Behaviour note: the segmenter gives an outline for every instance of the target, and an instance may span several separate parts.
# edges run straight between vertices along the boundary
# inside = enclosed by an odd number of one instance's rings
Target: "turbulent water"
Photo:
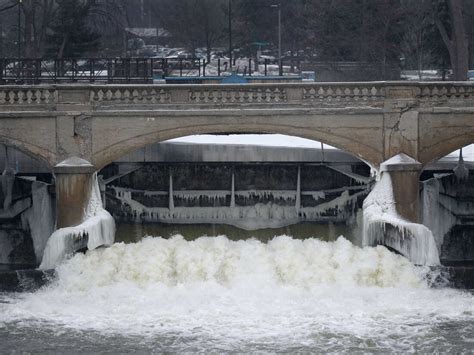
[[[286,236],[277,237],[267,243],[251,240],[232,241],[225,237],[202,237],[189,242],[179,235],[169,239],[148,237],[134,244],[115,243],[112,247],[77,255],[59,267],[57,281],[33,294],[3,294],[0,298],[0,351],[101,351],[110,352],[151,351],[302,351],[369,352],[374,351],[468,352],[474,348],[474,296],[470,293],[457,290],[431,288],[426,284],[427,270],[415,267],[405,259],[381,247],[360,249],[341,237],[334,242],[326,242],[315,239],[296,240]]]

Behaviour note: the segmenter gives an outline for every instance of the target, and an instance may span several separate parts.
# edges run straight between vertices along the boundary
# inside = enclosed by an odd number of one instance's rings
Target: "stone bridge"
[[[378,170],[381,163],[402,152],[421,164],[411,164],[408,173],[410,177],[401,177],[399,181],[412,181],[417,186],[419,173],[424,165],[474,141],[474,82],[359,82],[354,83],[292,83],[196,85],[60,85],[38,86],[0,86],[0,143],[12,146],[28,154],[46,161],[56,174],[58,209],[58,227],[77,224],[82,218],[83,205],[88,191],[87,175],[100,169],[126,153],[149,144],[177,137],[194,134],[259,133],[279,133],[316,140],[334,146],[352,154]],[[417,198],[413,197],[410,202],[399,202],[401,214],[412,220],[417,220]],[[81,158],[91,163],[79,167],[59,163],[72,157]],[[72,200],[77,206],[71,208]]]

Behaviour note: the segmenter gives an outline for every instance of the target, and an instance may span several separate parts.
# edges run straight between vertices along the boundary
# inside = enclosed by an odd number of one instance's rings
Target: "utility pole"
[[[22,0],[18,0],[18,59],[22,58],[21,57],[21,8]]]
[[[0,57],[5,57],[5,54],[3,52],[3,21],[2,23],[0,18]]]
[[[229,41],[229,67],[231,70],[233,65],[232,58],[232,0],[228,0],[228,25],[229,35],[228,33]]]
[[[283,74],[282,62],[281,43],[281,4],[279,4],[278,7],[278,47],[279,67],[279,75],[282,76]]]
[[[279,9],[278,10],[278,59],[279,71],[279,75],[282,76],[283,74],[282,62],[281,43],[281,3],[277,4],[270,5],[270,7]]]

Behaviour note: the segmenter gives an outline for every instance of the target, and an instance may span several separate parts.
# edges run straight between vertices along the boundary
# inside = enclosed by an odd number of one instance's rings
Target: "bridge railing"
[[[97,82],[116,83],[148,83],[152,82],[153,76],[153,67],[154,63],[148,59],[142,58],[92,58],[70,59],[8,59],[2,58],[0,61],[0,84],[30,84],[53,83],[93,83]]]
[[[440,105],[444,102],[474,103],[474,82],[438,82],[434,83],[398,82],[358,82],[354,83],[285,83],[219,84],[206,85],[198,84],[184,84],[172,85],[168,84],[154,85],[129,84],[125,85],[101,85],[97,84],[69,85],[10,85],[0,86],[0,105],[20,108],[28,105],[48,107],[60,103],[69,103],[93,105],[97,107],[114,107],[137,104],[137,108],[147,105],[170,105],[179,104],[217,106],[266,105],[311,105],[321,107],[336,107],[359,106],[382,107],[388,99],[403,100],[416,100],[421,104],[429,105],[435,102]]]
[[[159,79],[175,77],[204,78],[221,78],[236,73],[244,77],[259,76],[281,76],[289,74],[299,73],[301,68],[301,62],[292,58],[285,58],[280,63],[266,58],[256,63],[254,58],[246,58],[234,59],[231,64],[228,58],[214,58],[209,60],[195,57],[187,58],[178,57],[174,58],[129,58],[123,57],[121,58],[76,58],[50,59],[46,58],[36,59],[0,58],[0,84],[36,84],[59,83],[144,83],[152,83],[154,79]]]

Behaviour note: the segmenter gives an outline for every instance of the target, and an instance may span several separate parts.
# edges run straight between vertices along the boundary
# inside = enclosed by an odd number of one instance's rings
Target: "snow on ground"
[[[287,147],[310,148],[321,148],[321,143],[313,140],[279,134],[235,134],[231,135],[195,135],[177,138],[167,141],[168,142],[197,143],[195,144],[236,144],[247,145],[270,146]],[[474,161],[474,143],[463,148],[463,156],[465,161]],[[449,159],[457,159],[460,151],[456,151],[448,155]],[[324,149],[335,149],[337,148],[324,144],[323,143]]]
[[[167,141],[168,142],[197,143],[195,144],[233,144],[267,146],[292,147],[307,148],[321,148],[321,143],[313,140],[279,134],[233,134],[231,135],[195,135],[177,138]],[[328,145],[324,144],[324,149],[336,149]]]

